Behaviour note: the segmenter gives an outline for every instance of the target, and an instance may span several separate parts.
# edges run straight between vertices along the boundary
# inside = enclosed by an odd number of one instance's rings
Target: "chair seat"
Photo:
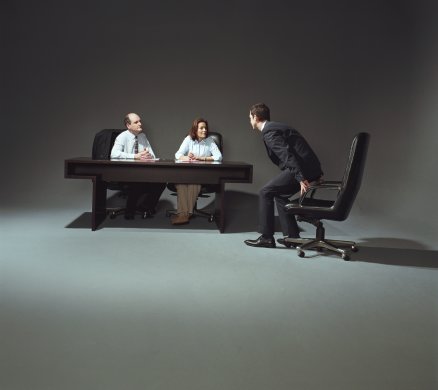
[[[329,208],[333,206],[335,202],[330,200],[317,199],[313,198],[307,198],[302,201],[301,205],[307,207],[314,207]],[[288,211],[298,207],[299,209],[300,205],[298,197],[297,199],[292,200],[290,203],[285,206],[286,211]]]
[[[342,220],[336,215],[338,211],[334,209],[335,201],[331,200],[327,200],[311,198],[305,198],[300,203],[298,198],[290,203],[285,205],[285,210],[289,213],[295,214],[299,220],[308,220],[323,219]]]

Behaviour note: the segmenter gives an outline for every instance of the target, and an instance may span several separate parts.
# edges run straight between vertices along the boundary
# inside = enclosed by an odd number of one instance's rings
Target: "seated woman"
[[[222,161],[222,155],[218,147],[212,138],[208,138],[208,121],[202,118],[194,119],[194,121],[188,135],[183,141],[179,149],[175,154],[175,159],[183,161]],[[188,223],[196,202],[201,188],[201,184],[176,184],[177,192],[177,213],[171,217],[172,224],[176,225]]]

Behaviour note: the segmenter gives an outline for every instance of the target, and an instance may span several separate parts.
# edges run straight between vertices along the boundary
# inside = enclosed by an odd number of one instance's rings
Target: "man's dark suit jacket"
[[[321,165],[319,159],[301,134],[296,130],[282,123],[268,121],[265,124],[262,134],[265,145],[269,156],[273,163],[277,165],[282,170],[289,169],[298,182],[305,180],[309,181],[318,179],[323,173],[321,169]]]

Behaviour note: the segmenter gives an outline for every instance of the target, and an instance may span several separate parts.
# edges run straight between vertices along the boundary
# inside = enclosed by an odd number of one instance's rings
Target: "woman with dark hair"
[[[222,155],[218,147],[212,138],[208,136],[208,121],[202,118],[198,118],[194,120],[188,136],[184,139],[179,149],[175,154],[175,159],[181,161],[200,161],[204,162],[211,161],[222,161]],[[172,224],[176,225],[188,223],[201,188],[200,184],[176,184],[177,192],[177,213],[171,217]]]

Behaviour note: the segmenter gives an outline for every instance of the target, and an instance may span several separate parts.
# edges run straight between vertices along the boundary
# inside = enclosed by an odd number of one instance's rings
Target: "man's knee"
[[[260,197],[266,199],[273,200],[274,198],[277,194],[275,190],[275,189],[270,186],[264,186],[264,187],[260,189],[259,194]]]

